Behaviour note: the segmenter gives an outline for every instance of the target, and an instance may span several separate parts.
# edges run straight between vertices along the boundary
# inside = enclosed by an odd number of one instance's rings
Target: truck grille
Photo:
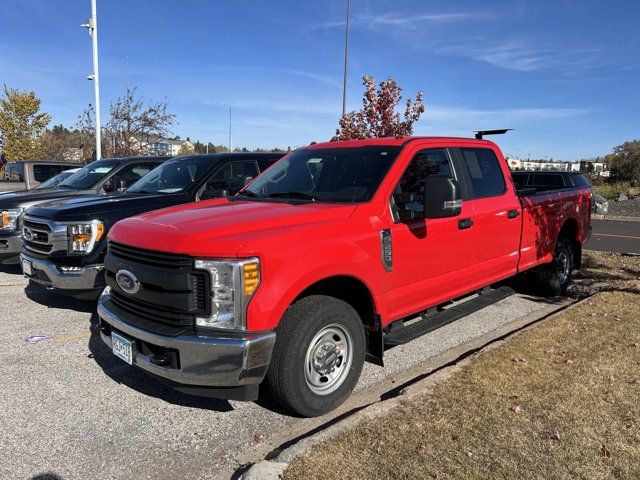
[[[124,260],[128,260],[164,268],[176,269],[193,266],[193,258],[186,255],[175,254],[153,251],[125,245],[114,242],[109,242],[109,251],[115,256]]]
[[[207,315],[210,308],[210,278],[207,272],[195,270],[193,266],[194,260],[191,256],[153,251],[129,246],[114,242],[109,242],[107,255],[105,259],[106,273],[106,280],[112,289],[112,298],[115,305],[154,324],[193,328],[196,316]],[[140,284],[140,290],[134,294],[129,294],[123,291],[116,282],[116,273],[122,269],[127,270],[135,275]]]
[[[25,219],[23,223],[23,241],[26,248],[39,253],[50,253],[53,249],[53,237],[51,227],[44,223],[40,223]]]

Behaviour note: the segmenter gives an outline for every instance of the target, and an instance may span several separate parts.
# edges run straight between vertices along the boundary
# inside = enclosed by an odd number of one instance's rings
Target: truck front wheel
[[[276,340],[267,379],[271,391],[277,400],[296,414],[307,417],[322,415],[336,408],[347,398],[354,388],[359,378],[363,366],[365,354],[365,336],[362,322],[357,312],[346,302],[329,296],[313,295],[299,300],[288,309],[278,326]]]
[[[574,263],[574,255],[572,243],[566,236],[560,236],[557,241],[552,262],[537,272],[537,285],[540,292],[546,295],[559,295],[563,294],[570,282]]]

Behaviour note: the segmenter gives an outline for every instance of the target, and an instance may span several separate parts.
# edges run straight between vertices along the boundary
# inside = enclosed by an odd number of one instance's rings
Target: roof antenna
[[[475,131],[475,138],[479,140],[482,140],[484,135],[494,135],[505,134],[509,131],[514,130],[512,129],[500,129],[496,130],[487,130]]]

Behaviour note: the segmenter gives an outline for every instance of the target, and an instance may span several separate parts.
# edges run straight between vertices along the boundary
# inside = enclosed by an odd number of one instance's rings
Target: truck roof
[[[430,136],[399,136],[395,137],[372,138],[342,141],[335,141],[318,143],[314,143],[303,148],[315,149],[326,148],[349,148],[371,146],[396,146],[401,147],[413,141],[420,140],[427,140],[435,142],[456,142],[473,143],[486,146],[489,145],[496,145],[492,142],[487,140],[464,137]]]

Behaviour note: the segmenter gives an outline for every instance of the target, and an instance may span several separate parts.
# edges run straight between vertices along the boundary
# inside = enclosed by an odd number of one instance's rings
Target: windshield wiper
[[[75,188],[65,184],[60,184],[55,188],[60,189],[70,189],[74,190]]]
[[[254,192],[247,190],[245,190],[238,193],[237,196],[244,196],[252,198],[261,198],[259,195]]]
[[[292,191],[287,192],[279,192],[273,193],[268,195],[268,197],[273,198],[290,198],[295,199],[310,200],[314,202],[323,200],[318,196],[313,194],[309,194],[304,192]]]

